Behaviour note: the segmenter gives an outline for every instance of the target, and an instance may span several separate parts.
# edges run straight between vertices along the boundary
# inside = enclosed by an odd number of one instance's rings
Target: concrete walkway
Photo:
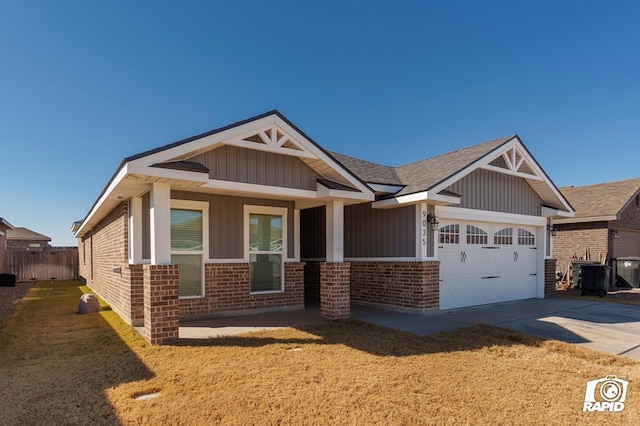
[[[423,336],[439,332],[445,332],[478,324],[495,325],[543,337],[580,345],[592,349],[630,357],[640,360],[640,306],[572,299],[552,298],[548,299],[535,299],[431,313],[423,315],[403,313],[364,306],[352,306],[351,318]],[[294,327],[325,322],[320,316],[319,308],[314,307],[301,311],[284,312],[186,322],[181,322],[180,339],[203,339],[290,326]]]

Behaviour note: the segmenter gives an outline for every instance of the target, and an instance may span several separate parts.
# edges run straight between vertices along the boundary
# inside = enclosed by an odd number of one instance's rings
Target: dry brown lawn
[[[640,363],[627,358],[605,354],[558,342],[544,340],[500,328],[481,326],[423,337],[353,321],[278,330],[172,346],[152,347],[108,309],[97,314],[75,315],[80,294],[87,289],[76,282],[43,282],[32,287],[0,332],[0,424],[148,424],[152,425],[257,424],[457,424],[640,424]],[[630,382],[625,411],[618,413],[582,413],[586,381],[614,374]],[[139,401],[135,396],[159,391],[160,397]]]

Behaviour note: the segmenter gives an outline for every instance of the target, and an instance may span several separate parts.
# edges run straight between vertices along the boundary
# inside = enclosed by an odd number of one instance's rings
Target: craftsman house
[[[145,337],[153,344],[176,341],[180,319],[305,308],[305,297],[319,297],[322,316],[331,319],[349,318],[351,303],[368,304],[415,312],[423,312],[529,298],[541,298],[554,289],[555,266],[548,229],[550,220],[573,216],[573,209],[517,136],[501,138],[400,167],[387,167],[325,150],[275,110],[256,117],[125,158],[85,218],[73,226],[79,242],[80,276],[129,323],[144,326]]]
[[[576,187],[564,187],[559,189],[575,209],[575,216],[571,217],[554,219],[554,234],[553,257],[557,259],[557,270],[564,272],[568,269],[572,258],[585,259],[602,262],[614,267],[614,260],[621,257],[640,257],[640,178]],[[610,278],[616,277],[614,272]]]

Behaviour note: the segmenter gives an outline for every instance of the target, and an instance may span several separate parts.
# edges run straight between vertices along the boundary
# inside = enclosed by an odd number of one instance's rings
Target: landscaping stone
[[[83,294],[80,299],[78,307],[78,313],[83,314],[92,313],[102,311],[98,300],[96,296],[92,294]]]

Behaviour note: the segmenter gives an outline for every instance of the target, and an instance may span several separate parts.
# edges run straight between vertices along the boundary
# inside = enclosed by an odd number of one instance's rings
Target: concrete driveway
[[[403,313],[364,306],[352,306],[351,318],[417,334],[422,336],[480,324],[493,325],[512,329],[550,339],[558,340],[640,360],[640,306],[574,299],[550,298],[546,299],[535,299],[431,313],[423,315]],[[180,339],[202,339],[239,334],[254,331],[284,327],[293,327],[325,322],[321,317],[319,307],[314,307],[304,310],[184,322],[180,323]]]
[[[446,311],[423,315],[400,313],[355,305],[352,309],[352,318],[420,335],[425,335],[480,324],[493,325],[520,331],[545,338],[557,340],[579,345],[592,349],[630,357],[640,360],[640,306],[582,300],[557,298],[534,299]]]

